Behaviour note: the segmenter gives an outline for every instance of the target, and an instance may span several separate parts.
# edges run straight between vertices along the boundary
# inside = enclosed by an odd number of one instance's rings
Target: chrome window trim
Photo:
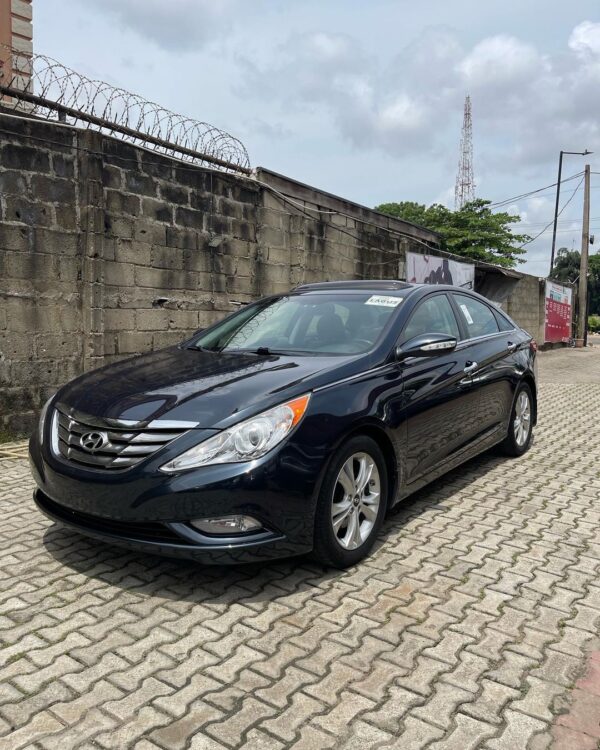
[[[461,339],[454,350],[458,350],[464,348],[472,343],[477,343],[489,339],[498,338],[496,337],[504,336],[510,333],[510,331],[500,331],[490,334],[486,334],[481,336],[464,339]]]

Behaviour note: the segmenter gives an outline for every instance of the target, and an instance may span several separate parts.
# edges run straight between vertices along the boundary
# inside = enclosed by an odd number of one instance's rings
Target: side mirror
[[[410,357],[430,357],[449,352],[454,350],[457,345],[457,339],[446,334],[432,333],[417,336],[402,345],[397,347],[395,351],[395,359],[400,362]]]

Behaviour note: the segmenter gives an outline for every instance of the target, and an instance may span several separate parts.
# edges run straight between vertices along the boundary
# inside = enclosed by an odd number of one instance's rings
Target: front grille
[[[177,534],[162,522],[128,522],[104,518],[69,509],[56,503],[45,495],[38,493],[38,503],[56,518],[79,527],[83,530],[93,531],[99,533],[105,533],[145,541],[186,544],[187,540]]]
[[[105,470],[123,470],[133,467],[181,435],[194,425],[192,423],[155,420],[148,424],[121,420],[101,420],[71,409],[62,404],[57,404],[53,417],[52,428],[54,445],[60,455],[67,460],[93,468]]]

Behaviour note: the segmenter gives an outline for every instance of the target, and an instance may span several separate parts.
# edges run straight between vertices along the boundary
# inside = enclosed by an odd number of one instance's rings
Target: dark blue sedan
[[[179,345],[114,364],[83,375],[62,388],[44,407],[39,428],[30,441],[31,466],[37,485],[34,501],[47,516],[84,534],[139,550],[215,563],[244,562],[311,552],[326,564],[342,567],[359,562],[370,551],[388,509],[411,493],[484,450],[499,443],[508,455],[519,456],[529,449],[537,412],[535,342],[502,311],[476,293],[453,287],[414,285],[391,281],[352,281],[311,284],[252,303]]]

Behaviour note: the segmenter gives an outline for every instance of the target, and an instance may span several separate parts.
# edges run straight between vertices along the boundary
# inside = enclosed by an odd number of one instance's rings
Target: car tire
[[[534,403],[531,389],[528,384],[522,383],[517,389],[512,407],[507,437],[500,445],[505,454],[514,457],[522,456],[530,448],[533,434],[533,425]]]
[[[385,516],[388,496],[388,480],[385,460],[381,450],[374,440],[366,436],[357,436],[350,439],[338,449],[332,458],[324,476],[316,507],[313,557],[327,566],[343,568],[356,564],[368,554],[374,543]]]

